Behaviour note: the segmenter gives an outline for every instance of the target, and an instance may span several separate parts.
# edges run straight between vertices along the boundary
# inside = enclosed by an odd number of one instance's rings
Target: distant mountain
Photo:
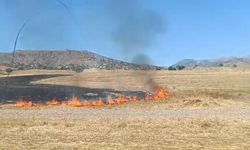
[[[149,69],[162,69],[162,67],[153,66],[149,65],[140,65],[117,60],[102,56],[92,52],[88,51],[62,50],[64,51],[55,50],[51,51],[51,50],[24,50],[16,52],[15,61],[14,67],[21,69],[53,69],[70,70],[81,71],[85,69],[95,68],[102,69],[109,69],[107,70],[116,69],[134,69],[138,70]],[[12,53],[0,53],[0,65],[5,66],[13,66],[11,62],[12,58]]]
[[[181,61],[180,61],[173,65],[174,66],[179,66],[177,65],[185,66],[187,68],[204,67],[223,67],[221,66],[228,67],[235,67],[246,68],[250,68],[250,56],[246,56],[248,57],[239,58],[235,57],[223,58],[219,59],[205,60],[201,60],[185,59]]]

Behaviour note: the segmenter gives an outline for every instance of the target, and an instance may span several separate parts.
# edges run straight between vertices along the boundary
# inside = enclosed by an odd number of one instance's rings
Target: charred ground
[[[95,100],[99,98],[99,97],[103,99],[107,98],[107,96],[118,96],[119,94],[126,95],[141,97],[145,97],[145,92],[139,91],[124,91],[107,88],[92,88],[72,86],[62,85],[40,84],[32,84],[31,82],[39,81],[39,80],[52,78],[57,77],[69,76],[71,75],[57,74],[52,75],[34,75],[18,76],[14,76],[10,77],[0,78],[0,104],[3,104],[16,102],[22,99],[31,101],[36,102],[44,103],[52,99],[56,99],[60,101],[64,101],[70,99],[74,95],[83,100]]]

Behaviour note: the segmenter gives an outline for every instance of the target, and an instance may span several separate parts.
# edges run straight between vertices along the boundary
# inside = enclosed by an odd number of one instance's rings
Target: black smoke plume
[[[142,4],[143,1],[135,0],[109,0],[108,4],[108,8],[110,15],[114,17],[117,22],[117,26],[111,35],[114,42],[120,46],[125,57],[132,59],[133,63],[144,65],[150,65],[152,62],[149,56],[146,55],[146,52],[149,52],[150,47],[155,40],[156,40],[157,36],[166,32],[166,25],[164,20],[161,15],[154,11],[144,8]],[[150,90],[153,90],[158,87],[152,77],[154,75],[151,73],[144,73],[143,75],[145,79],[144,85]]]
[[[117,26],[114,30],[112,34],[112,38],[114,42],[121,46],[122,50],[127,53],[137,54],[148,49],[155,40],[157,36],[166,32],[166,25],[164,20],[161,15],[154,11],[149,9],[143,8],[142,4],[137,0],[109,0],[109,12],[117,21]]]

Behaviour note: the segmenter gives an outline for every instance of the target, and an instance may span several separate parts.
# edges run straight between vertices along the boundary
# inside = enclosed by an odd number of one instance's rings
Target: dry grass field
[[[75,86],[93,88],[108,88],[120,90],[138,90],[145,91],[149,90],[146,82],[148,78],[153,78],[158,85],[164,87],[168,88],[171,94],[170,98],[164,101],[138,102],[126,104],[121,106],[96,108],[73,108],[65,106],[34,108],[17,108],[13,105],[0,105],[0,149],[96,149],[207,149],[250,149],[250,71],[245,70],[222,69],[218,70],[212,69],[210,70],[174,71],[156,71],[152,72],[136,71],[109,71],[87,70],[85,72],[71,76],[55,77],[32,82],[32,84],[46,84]],[[37,71],[42,74],[50,74],[51,72]],[[23,75],[19,72],[14,72],[13,76],[18,75]],[[35,74],[36,70],[29,73]]]

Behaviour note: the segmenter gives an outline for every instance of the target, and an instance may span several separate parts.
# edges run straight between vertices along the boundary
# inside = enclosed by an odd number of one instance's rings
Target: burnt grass
[[[105,102],[108,96],[116,97],[120,95],[132,96],[136,96],[140,98],[144,97],[146,93],[141,91],[121,91],[113,89],[88,88],[86,87],[65,86],[61,85],[39,84],[31,84],[32,81],[36,81],[49,78],[61,76],[68,76],[66,75],[56,74],[58,75],[36,75],[20,76],[0,78],[0,104],[14,103],[22,99],[28,101],[43,103],[53,99],[57,99],[59,101],[65,101],[70,99],[73,95],[77,96],[81,100],[97,100],[100,96]]]

